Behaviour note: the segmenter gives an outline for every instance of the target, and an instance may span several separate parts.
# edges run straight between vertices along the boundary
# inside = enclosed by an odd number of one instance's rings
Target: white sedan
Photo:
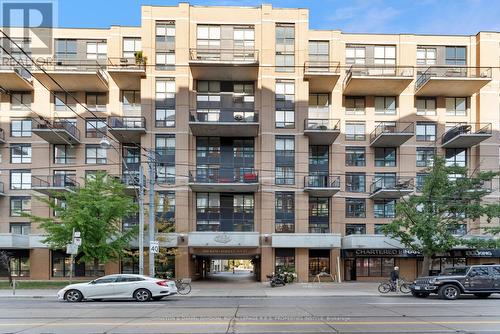
[[[140,275],[124,274],[118,274],[101,277],[90,282],[86,283],[71,284],[60,290],[57,295],[59,300],[64,300],[70,302],[78,302],[84,300],[121,299],[134,299],[140,302],[144,302],[152,300],[159,300],[167,296],[172,295],[177,293],[177,288],[174,281],[154,278]]]

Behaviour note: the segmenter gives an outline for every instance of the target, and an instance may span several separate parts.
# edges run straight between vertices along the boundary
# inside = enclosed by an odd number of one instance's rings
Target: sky
[[[500,31],[500,0],[344,0],[267,0],[263,1],[247,0],[194,0],[189,3],[195,5],[259,6],[262,3],[270,3],[275,7],[289,7],[310,8],[310,29],[338,29],[345,32],[382,33],[450,34],[474,35],[479,31]],[[63,27],[108,27],[112,25],[140,25],[140,5],[177,5],[179,1],[163,0],[58,0],[58,26]]]

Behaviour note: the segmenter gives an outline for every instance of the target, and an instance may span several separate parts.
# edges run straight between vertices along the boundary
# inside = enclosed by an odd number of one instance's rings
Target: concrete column
[[[309,253],[309,249],[305,248],[297,248],[295,253],[296,271],[298,276],[297,278],[298,282],[308,282],[309,278],[308,271]]]
[[[267,279],[266,275],[271,274],[269,273],[274,272],[274,253],[273,248],[269,247],[262,247],[261,250],[261,256],[260,254],[261,262],[261,267],[260,278],[263,282],[267,281]]]

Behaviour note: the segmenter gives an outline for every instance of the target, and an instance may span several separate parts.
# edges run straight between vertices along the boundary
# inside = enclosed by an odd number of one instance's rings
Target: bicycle
[[[407,294],[411,292],[410,285],[411,283],[403,279],[399,279],[395,284],[391,281],[386,281],[381,283],[378,287],[378,291],[383,294],[385,294],[391,292],[395,292],[399,291],[404,294]]]
[[[174,281],[177,288],[177,290],[178,294],[182,295],[186,295],[190,293],[192,288],[191,287],[191,279],[189,278],[185,278],[183,279],[177,279]]]

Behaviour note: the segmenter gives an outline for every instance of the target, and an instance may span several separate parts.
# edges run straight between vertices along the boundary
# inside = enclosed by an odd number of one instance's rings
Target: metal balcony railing
[[[107,83],[109,79],[105,69],[106,67],[105,62],[107,61],[103,60],[100,62],[96,60],[80,59],[57,59],[53,61],[46,61],[38,64],[46,71],[63,72],[94,72],[100,76]]]
[[[346,76],[344,80],[344,84],[348,83],[352,76],[380,77],[404,77],[409,78],[413,77],[414,73],[414,68],[411,66],[380,65],[379,65],[352,65],[347,71]]]
[[[456,137],[460,135],[467,134],[479,134],[492,135],[492,123],[458,123],[458,124],[444,133],[442,136],[442,144],[444,144]]]
[[[417,76],[417,79],[415,85],[415,90],[417,90],[430,80],[432,77],[441,78],[480,78],[491,79],[492,71],[491,67],[478,67],[456,66],[431,66]]]
[[[304,128],[306,130],[322,130],[327,131],[340,130],[340,120],[338,119],[313,119],[307,118],[305,119]]]
[[[33,82],[33,78],[29,71],[33,69],[33,66],[28,62],[30,61],[23,60],[19,60],[19,62],[24,65],[23,66],[19,65],[15,60],[11,58],[7,59],[3,58],[5,59],[2,59],[3,64],[0,65],[0,71],[13,71],[19,75],[22,78],[28,82],[32,83]]]
[[[80,186],[77,180],[76,174],[53,174],[55,175],[32,176],[32,188],[66,188],[73,189]]]
[[[211,123],[258,123],[258,112],[254,110],[222,110],[218,111],[197,109],[198,110],[191,110],[190,117],[190,122]]]
[[[199,61],[219,63],[229,62],[240,63],[242,62],[247,63],[258,63],[258,51],[254,49],[240,49],[236,48],[230,49],[223,49],[201,48],[190,48],[190,61]]]
[[[109,116],[109,121],[111,128],[116,129],[126,129],[130,130],[137,129],[145,129],[146,127],[146,121],[145,117],[141,116],[129,116],[125,117],[115,116],[111,116],[110,118]]]
[[[198,168],[189,172],[189,182],[194,183],[213,183],[217,184],[230,183],[239,183],[243,184],[254,183],[258,183],[258,175],[255,169],[246,167],[219,167],[215,168],[211,167],[212,168]]]
[[[378,191],[383,190],[410,190],[414,188],[414,182],[413,178],[404,177],[400,177],[395,175],[387,175],[385,176],[377,177],[371,185],[370,190],[372,194]]]
[[[370,134],[370,144],[380,135],[385,133],[394,134],[400,133],[403,134],[415,134],[415,126],[413,122],[380,122]]]
[[[138,63],[134,57],[129,58],[125,57],[108,57],[107,68],[109,70],[136,70],[145,71],[146,65],[147,64],[142,63]]]
[[[306,61],[304,64],[304,72],[310,74],[340,74],[340,62],[334,61],[336,62],[328,61]]]
[[[336,189],[340,188],[340,176],[332,175],[310,175],[304,177],[304,183],[305,187],[310,188],[329,188]]]
[[[38,118],[32,118],[32,129],[35,130],[39,129],[40,130],[52,129],[53,130],[65,130],[75,138],[80,141],[80,132],[76,125],[74,121],[63,119],[55,119],[51,121],[42,117]]]

